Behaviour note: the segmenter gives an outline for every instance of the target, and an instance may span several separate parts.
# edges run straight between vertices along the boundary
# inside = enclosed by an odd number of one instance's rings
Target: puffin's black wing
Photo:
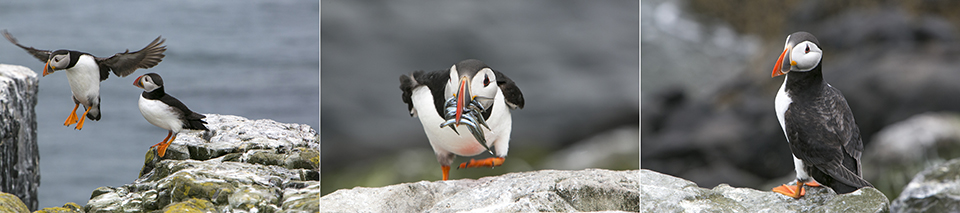
[[[851,111],[840,91],[830,86],[825,85],[821,95],[808,105],[799,105],[795,107],[792,105],[801,103],[792,103],[785,116],[789,140],[791,149],[796,157],[802,160],[805,164],[817,168],[809,174],[819,182],[832,188],[837,193],[848,193],[860,188],[872,185],[861,177],[860,156],[863,148],[861,139]]]
[[[493,70],[496,76],[497,84],[500,88],[510,109],[522,109],[524,106],[524,101],[523,96],[520,90],[512,80],[499,71]]]
[[[183,128],[189,129],[202,130],[208,130],[205,126],[206,122],[202,120],[205,116],[201,114],[196,113],[192,111],[185,105],[180,101],[174,97],[166,94],[159,99],[159,100],[173,108],[179,115],[180,119],[184,120],[184,124]]]
[[[100,68],[101,81],[107,79],[111,70],[112,70],[114,74],[120,77],[124,77],[130,75],[137,69],[142,68],[146,69],[155,66],[164,58],[165,46],[160,46],[166,41],[159,36],[143,49],[131,53],[128,49],[122,53],[118,53],[108,58],[103,58],[97,57],[96,60]]]
[[[7,32],[7,30],[3,30],[2,33],[3,35],[8,41],[25,50],[33,56],[41,61],[45,63],[49,58],[49,57],[52,52],[53,51],[46,50],[42,50],[36,49],[32,47],[27,47],[20,44],[17,41],[12,35]]]
[[[400,78],[403,102],[408,104],[408,109],[412,117],[415,113],[415,111],[412,100],[412,93],[415,88],[422,85],[426,85],[434,98],[435,106],[439,115],[443,116],[443,109],[445,100],[443,98],[444,87],[449,78],[448,70],[439,70],[428,72],[420,71],[415,71],[409,76],[401,74]]]

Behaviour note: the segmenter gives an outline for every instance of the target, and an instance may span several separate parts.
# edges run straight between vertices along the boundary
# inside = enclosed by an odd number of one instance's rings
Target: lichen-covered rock
[[[888,200],[881,192],[873,188],[865,188],[846,194],[838,195],[828,188],[824,187],[809,187],[806,195],[800,199],[795,199],[770,191],[763,191],[747,188],[736,188],[723,183],[712,189],[700,188],[694,182],[648,170],[641,170],[641,191],[643,212],[888,212]]]
[[[312,189],[319,190],[319,144],[317,132],[307,125],[279,123],[271,120],[249,120],[236,116],[206,114],[209,131],[182,132],[168,149],[163,159],[157,156],[153,148],[145,154],[145,162],[138,179],[133,183],[117,187],[101,187],[95,190],[84,208],[84,212],[145,212],[161,210],[165,212],[197,211],[202,212],[319,212],[319,195],[310,195]]]
[[[37,102],[38,80],[35,72],[26,67],[6,64],[0,64],[0,176],[0,191],[10,193],[20,198],[30,211],[38,208],[37,191],[40,182],[39,155],[37,140],[37,127],[35,109]]]
[[[8,193],[0,192],[0,212],[21,213],[28,213],[30,212],[25,204],[16,196]]]
[[[571,171],[548,170],[514,173],[474,180],[470,179],[428,182],[405,183],[377,188],[358,187],[351,189],[342,189],[322,197],[323,212],[459,212],[463,211],[478,212],[531,212],[610,211],[639,211],[639,171],[615,171],[596,169]]]
[[[44,208],[34,212],[32,213],[84,213],[83,208],[83,207],[75,203],[71,202],[68,203],[61,207],[52,207]]]
[[[902,191],[897,199],[892,202],[890,208],[892,212],[956,212],[960,211],[960,159],[954,159],[944,163],[930,167],[916,175],[913,179]]]

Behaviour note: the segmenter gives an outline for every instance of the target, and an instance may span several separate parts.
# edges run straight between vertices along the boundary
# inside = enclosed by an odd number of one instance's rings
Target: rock
[[[548,170],[514,173],[491,177],[431,182],[425,181],[399,184],[377,188],[358,187],[351,189],[341,189],[322,197],[321,202],[324,212],[458,212],[462,211],[477,212],[519,212],[542,211],[558,212],[581,211],[640,211],[639,202],[639,170],[615,171],[599,169],[587,169],[574,171]]]
[[[3,192],[0,192],[0,212],[19,213],[28,213],[30,212],[25,204],[21,201],[22,200],[15,195]]]
[[[182,132],[168,149],[164,158],[157,158],[154,148],[146,153],[145,162],[138,179],[132,183],[117,187],[101,187],[93,191],[91,198],[83,208],[85,212],[146,212],[158,210],[176,212],[190,211],[211,212],[319,212],[319,137],[315,130],[306,125],[296,124],[285,124],[270,120],[249,120],[238,116],[207,114],[208,131]]]
[[[0,191],[10,193],[19,197],[30,210],[34,210],[38,208],[37,191],[40,182],[39,155],[37,140],[37,129],[35,107],[37,103],[38,81],[36,73],[26,67],[6,64],[0,64],[0,176]]]
[[[795,199],[770,191],[763,191],[747,188],[740,188],[732,187],[726,184],[721,184],[712,189],[700,188],[696,183],[683,179],[649,170],[643,169],[641,173],[641,192],[643,212],[886,212],[889,201],[881,192],[873,188],[865,188],[846,194],[838,195],[828,188],[824,187],[808,187],[807,193],[802,199]]]
[[[930,166],[939,164],[954,158],[960,158],[960,114],[949,112],[929,112],[913,116],[905,120],[889,125],[876,134],[873,141],[866,147],[863,156],[863,174],[865,178],[870,180],[873,185],[882,191],[889,197],[897,197],[899,194],[915,175]]]
[[[890,205],[891,212],[956,212],[960,211],[960,159],[953,159],[938,165],[930,167],[916,175],[911,182],[907,185],[896,199]]]
[[[71,202],[68,203],[61,207],[50,207],[41,209],[33,213],[83,213],[83,207],[75,203]]]

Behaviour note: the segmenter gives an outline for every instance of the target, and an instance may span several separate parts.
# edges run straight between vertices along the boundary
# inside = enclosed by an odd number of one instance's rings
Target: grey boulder
[[[527,212],[618,211],[639,212],[639,170],[617,171],[598,169],[587,169],[570,171],[556,170],[546,170],[505,174],[500,176],[480,178],[430,182],[426,181],[399,184],[377,188],[358,187],[351,189],[342,189],[321,197],[322,212]]]

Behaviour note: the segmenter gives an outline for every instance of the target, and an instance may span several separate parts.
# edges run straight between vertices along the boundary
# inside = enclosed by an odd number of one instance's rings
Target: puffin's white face
[[[810,71],[820,63],[822,56],[822,51],[817,45],[812,42],[808,41],[803,41],[796,45],[790,49],[789,57],[791,66],[789,71]]]
[[[774,77],[791,72],[806,72],[812,70],[818,66],[822,58],[822,51],[817,44],[818,42],[816,38],[812,34],[805,32],[797,32],[788,36],[784,46],[784,50],[780,55],[772,72],[770,77]]]
[[[58,69],[62,69],[68,66],[70,58],[69,53],[64,53],[66,54],[61,54],[52,56],[49,60],[49,66],[55,70]]]
[[[482,104],[484,108],[489,108],[492,104],[498,88],[496,76],[491,68],[483,68],[470,78],[465,77],[460,75],[455,64],[450,69],[450,77],[445,88],[445,98],[453,97],[456,93],[457,95],[462,80],[466,80],[467,93],[471,95],[469,98],[475,99]]]
[[[153,79],[151,75],[142,75],[135,80],[134,85],[145,90],[147,92],[151,92],[156,89],[162,87],[161,83],[159,83],[154,79]]]
[[[484,108],[489,109],[492,104],[498,88],[496,76],[493,71],[489,68],[482,68],[471,80],[471,85],[470,83],[472,93],[475,99],[482,104]]]
[[[44,68],[43,72],[43,76],[45,76],[55,72],[57,70],[65,69],[69,66],[70,62],[70,52],[63,50],[54,51],[47,61]]]

